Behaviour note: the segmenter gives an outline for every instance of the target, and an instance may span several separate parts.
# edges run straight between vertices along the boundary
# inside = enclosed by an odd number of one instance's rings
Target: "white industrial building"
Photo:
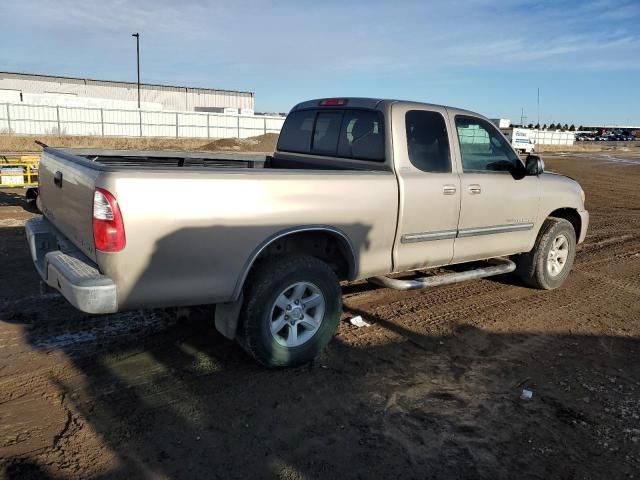
[[[32,74],[0,72],[0,103],[52,105],[59,105],[72,107],[137,108],[137,83]],[[228,108],[249,113],[254,110],[254,96],[253,92],[161,85],[140,83],[141,108],[146,110],[197,111]]]
[[[278,133],[284,121],[283,116],[254,115],[254,96],[252,92],[146,84],[141,84],[140,108],[138,108],[138,87],[136,83],[4,72],[0,72],[0,134],[37,135],[78,135],[101,136],[200,138],[243,138],[270,133]]]

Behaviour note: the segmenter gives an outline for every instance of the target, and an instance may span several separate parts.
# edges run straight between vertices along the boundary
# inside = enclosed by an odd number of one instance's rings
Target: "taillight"
[[[126,243],[124,227],[122,216],[117,201],[113,195],[106,190],[97,187],[94,193],[93,210],[93,227],[94,241],[96,249],[105,252],[117,252],[123,249]]]
[[[320,101],[320,106],[343,106],[347,104],[347,99],[337,98],[332,98],[328,99],[325,99]]]

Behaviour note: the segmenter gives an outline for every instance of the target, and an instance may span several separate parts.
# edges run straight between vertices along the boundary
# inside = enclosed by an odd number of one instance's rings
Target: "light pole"
[[[137,63],[137,83],[138,109],[142,108],[141,107],[140,100],[140,50],[139,45],[140,47],[139,41],[140,37],[139,33],[135,33],[131,35],[136,38]]]

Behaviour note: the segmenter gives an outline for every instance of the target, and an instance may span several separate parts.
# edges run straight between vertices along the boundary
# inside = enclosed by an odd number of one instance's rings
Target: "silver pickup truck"
[[[138,308],[215,304],[215,327],[228,338],[235,338],[257,360],[268,366],[287,366],[309,361],[328,343],[335,331],[342,311],[340,281],[368,280],[388,288],[413,289],[516,271],[526,284],[545,290],[561,286],[573,265],[576,243],[583,242],[589,222],[582,189],[573,179],[544,172],[541,157],[530,156],[523,162],[499,130],[483,116],[456,108],[403,101],[356,98],[331,98],[304,102],[294,107],[286,119],[273,156],[196,153],[44,149],[40,165],[40,201],[43,217],[30,220],[25,228],[34,264],[45,283],[60,291],[76,308],[89,313],[107,313]],[[390,274],[475,261],[474,265],[445,274],[403,279]]]

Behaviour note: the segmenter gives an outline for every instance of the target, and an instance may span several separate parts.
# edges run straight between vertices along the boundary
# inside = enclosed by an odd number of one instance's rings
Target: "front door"
[[[528,176],[516,179],[512,173],[514,169],[521,161],[502,134],[489,122],[480,118],[464,115],[455,115],[450,120],[455,126],[459,159],[462,168],[461,179],[461,205],[457,236],[454,247],[454,262],[457,263],[522,252],[527,250],[537,229],[534,223],[537,216],[539,205],[539,184],[537,176]]]

